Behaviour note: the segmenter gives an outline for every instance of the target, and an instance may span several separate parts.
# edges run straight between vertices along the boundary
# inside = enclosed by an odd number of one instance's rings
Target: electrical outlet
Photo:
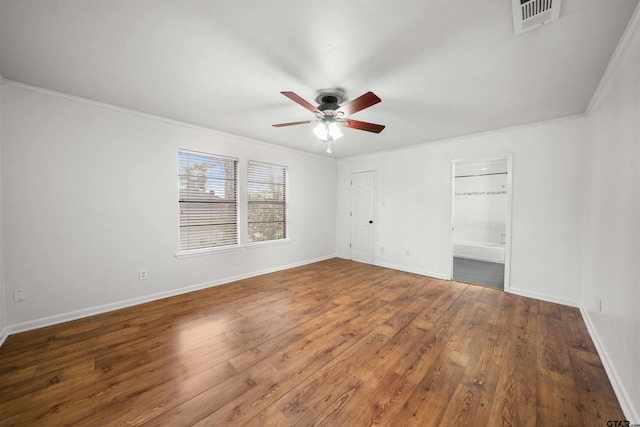
[[[14,292],[14,302],[18,302],[25,301],[26,299],[26,293],[25,289],[15,289]]]
[[[235,258],[235,265],[240,265],[240,258],[241,257],[237,256]]]
[[[139,280],[144,280],[148,279],[148,270],[146,269],[141,269],[139,272]]]
[[[380,248],[380,252],[383,253],[384,253],[384,246],[381,246]]]

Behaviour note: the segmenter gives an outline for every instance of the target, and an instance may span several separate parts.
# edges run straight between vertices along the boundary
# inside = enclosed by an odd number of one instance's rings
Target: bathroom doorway
[[[453,161],[452,247],[452,279],[458,281],[486,286],[503,290],[508,289],[509,285],[511,180],[511,156],[500,158],[476,160]]]

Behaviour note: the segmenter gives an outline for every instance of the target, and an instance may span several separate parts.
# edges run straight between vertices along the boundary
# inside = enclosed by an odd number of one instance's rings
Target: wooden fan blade
[[[320,113],[320,112],[317,108],[317,107],[311,104],[295,93],[294,92],[286,91],[282,91],[281,93],[285,96],[302,106],[308,110],[315,113]]]
[[[286,123],[274,124],[271,126],[278,127],[283,127],[297,125],[303,124],[307,124],[312,122],[311,120],[308,120],[304,121],[292,122]]]
[[[349,102],[342,107],[338,108],[337,112],[344,112],[344,114],[348,116],[378,103],[382,100],[372,92],[367,92],[361,96]]]
[[[341,124],[346,127],[354,129],[367,131],[375,133],[379,133],[386,127],[383,125],[376,124],[365,122],[359,121],[351,119],[345,119]]]

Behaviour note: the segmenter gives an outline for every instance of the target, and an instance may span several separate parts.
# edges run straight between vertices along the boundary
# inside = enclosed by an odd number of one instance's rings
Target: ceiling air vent
[[[536,28],[551,21],[558,19],[560,10],[560,6],[561,0],[512,0],[513,15],[514,19],[515,34],[517,35]]]

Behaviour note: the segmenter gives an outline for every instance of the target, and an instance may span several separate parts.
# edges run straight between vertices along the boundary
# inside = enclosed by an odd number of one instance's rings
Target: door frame
[[[512,237],[512,211],[513,189],[513,152],[494,156],[487,156],[469,157],[454,159],[450,161],[451,199],[450,250],[449,280],[453,280],[453,261],[454,255],[453,250],[455,213],[454,209],[455,197],[455,173],[457,164],[486,161],[507,160],[507,187],[505,245],[504,292],[510,292],[511,282],[511,259]]]
[[[348,228],[349,234],[349,259],[353,260],[352,251],[352,225],[351,223],[352,219],[353,197],[353,175],[359,173],[364,173],[369,172],[373,173],[373,182],[374,190],[373,188],[372,209],[373,223],[371,229],[371,265],[376,265],[376,240],[377,210],[377,206],[376,202],[377,198],[377,173],[376,169],[367,169],[361,170],[351,171],[349,178],[350,182],[349,191],[349,224]]]

